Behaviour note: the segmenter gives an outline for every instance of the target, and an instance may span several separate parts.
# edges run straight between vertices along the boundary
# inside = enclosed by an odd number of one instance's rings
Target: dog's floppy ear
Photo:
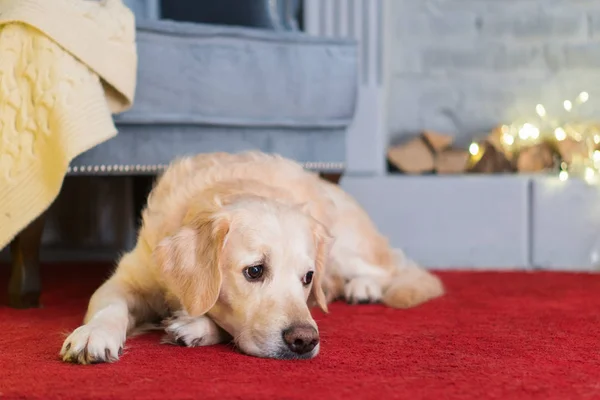
[[[193,219],[173,235],[161,240],[154,253],[155,260],[169,289],[179,300],[187,313],[191,316],[200,316],[209,311],[217,301],[220,291],[222,280],[220,264],[220,258],[224,242],[229,229],[229,221],[226,216],[207,213],[195,214]]]
[[[313,220],[313,235],[315,239],[316,249],[315,272],[309,300],[309,302],[317,304],[324,312],[328,312],[327,299],[325,295],[323,287],[324,283],[325,269],[329,252],[333,239],[327,231],[324,226],[315,220]]]

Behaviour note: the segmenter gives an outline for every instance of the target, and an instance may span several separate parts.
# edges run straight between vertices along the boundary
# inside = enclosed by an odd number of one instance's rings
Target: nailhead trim
[[[139,164],[135,165],[91,165],[69,166],[66,173],[72,175],[82,174],[80,175],[95,174],[126,174],[130,172],[153,173],[161,172],[167,169],[168,164],[159,164],[143,165]],[[340,172],[344,170],[346,164],[339,162],[308,162],[306,163],[302,163],[303,167],[310,170]]]

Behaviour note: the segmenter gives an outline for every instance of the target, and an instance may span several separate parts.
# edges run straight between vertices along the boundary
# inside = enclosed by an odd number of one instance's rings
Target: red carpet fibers
[[[131,339],[122,361],[109,365],[80,366],[63,364],[57,356],[65,332],[75,328],[82,317],[88,297],[104,275],[107,268],[90,265],[75,267],[49,265],[44,268],[44,309],[18,311],[0,305],[0,399],[26,398],[53,399],[226,399],[230,398],[325,399],[567,399],[600,398],[600,276],[550,273],[442,273],[449,291],[445,297],[409,311],[390,310],[378,305],[362,306],[333,305],[329,316],[315,312],[322,334],[322,352],[316,359],[305,361],[262,360],[239,354],[227,345],[191,349],[159,344],[159,336],[152,334]],[[2,267],[0,283],[5,288],[7,269]]]

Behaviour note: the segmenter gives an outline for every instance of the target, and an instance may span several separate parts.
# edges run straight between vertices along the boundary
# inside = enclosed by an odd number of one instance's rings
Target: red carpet
[[[44,270],[44,309],[18,311],[0,305],[0,399],[26,398],[53,399],[230,399],[276,398],[281,399],[563,399],[600,398],[600,275],[541,273],[442,273],[449,291],[446,297],[409,311],[397,311],[378,306],[350,306],[336,303],[328,316],[315,312],[322,334],[322,352],[316,359],[305,361],[264,360],[241,355],[228,346],[189,349],[159,344],[159,337],[153,334],[131,339],[122,361],[109,365],[80,366],[63,364],[57,357],[64,333],[79,325],[88,297],[107,270],[90,265],[67,267],[48,265]],[[0,283],[5,288],[7,269],[2,267]]]

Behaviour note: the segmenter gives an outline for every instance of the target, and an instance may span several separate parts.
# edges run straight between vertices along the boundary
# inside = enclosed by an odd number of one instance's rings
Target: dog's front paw
[[[207,346],[217,344],[223,342],[226,336],[222,330],[209,317],[203,316],[194,318],[180,313],[173,317],[164,321],[165,331],[167,335],[163,338],[162,343],[175,344],[188,347]]]
[[[113,328],[96,325],[88,324],[79,327],[68,336],[63,345],[60,354],[63,361],[81,364],[92,364],[104,362],[112,362],[117,361],[123,350],[124,337]]]
[[[382,291],[380,285],[372,279],[368,277],[356,277],[347,282],[344,287],[345,299],[350,304],[360,304],[375,303],[380,301],[382,297]]]

